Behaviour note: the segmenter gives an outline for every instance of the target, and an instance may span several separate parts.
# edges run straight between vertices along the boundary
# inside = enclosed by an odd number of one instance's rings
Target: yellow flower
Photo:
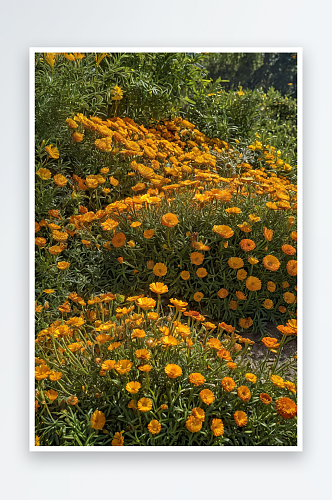
[[[48,156],[54,159],[58,159],[59,157],[59,152],[57,148],[52,146],[54,145],[53,144],[49,144],[51,145],[45,147],[45,151],[50,155]]]
[[[46,168],[39,168],[37,172],[36,173],[42,180],[46,180],[50,179],[52,175],[50,170],[49,170]]]
[[[117,101],[121,100],[123,97],[123,92],[121,88],[117,86],[115,86],[111,91],[111,99]]]
[[[115,432],[114,436],[112,440],[112,446],[123,446],[124,442],[124,438],[122,434],[123,434],[124,431],[120,431],[122,432]]]
[[[221,382],[223,389],[227,392],[231,392],[234,390],[235,386],[235,381],[230,377],[224,377]]]
[[[96,410],[92,415],[90,420],[91,424],[91,427],[96,430],[102,430],[104,426],[106,421],[104,413],[98,410]]]
[[[66,178],[66,177],[61,174],[58,174],[53,177],[53,179],[54,183],[58,186],[60,187],[64,187],[67,183],[68,182]]]
[[[263,307],[269,310],[270,309],[272,309],[274,305],[272,300],[269,299],[265,299],[263,303]]]

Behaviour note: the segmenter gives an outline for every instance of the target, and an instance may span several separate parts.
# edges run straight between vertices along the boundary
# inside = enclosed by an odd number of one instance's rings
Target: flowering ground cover
[[[226,92],[211,81],[208,86],[198,69],[196,55],[172,54],[172,67],[163,53],[157,59],[165,64],[164,74],[158,73],[160,66],[146,55],[143,73],[140,53],[124,59],[115,54],[53,54],[36,54],[36,178],[35,182],[36,394],[36,446],[297,446],[296,355],[281,359],[282,348],[297,335],[297,231],[296,134],[286,140],[284,134],[270,135],[262,128],[269,104],[258,110],[265,116],[255,122],[260,126],[246,134],[241,124],[241,107],[257,106],[257,95],[243,89]],[[254,343],[245,334],[258,331],[266,352],[264,361],[254,360],[251,350]],[[198,118],[201,128],[189,120],[210,96],[209,116]],[[178,91],[180,71],[190,73],[197,85],[192,88],[188,80]],[[225,123],[221,131],[209,124],[220,115],[220,106],[225,112]],[[282,335],[279,341],[267,334],[266,324],[275,324]],[[262,101],[276,98],[274,93],[261,94]],[[294,127],[288,119],[274,126]],[[230,126],[234,116],[238,116],[239,127]],[[165,100],[165,78],[171,91]],[[294,110],[294,100],[289,99],[288,108]]]

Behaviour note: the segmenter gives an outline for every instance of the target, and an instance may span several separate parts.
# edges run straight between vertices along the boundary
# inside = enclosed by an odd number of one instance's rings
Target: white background
[[[117,1],[109,0],[70,2],[63,0],[1,2],[1,55],[0,74],[1,96],[1,254],[1,356],[0,371],[1,395],[0,418],[1,439],[0,446],[0,492],[3,499],[55,498],[74,495],[78,499],[118,496],[125,500],[135,497],[156,496],[159,500],[209,496],[251,500],[307,497],[313,493],[324,498],[329,497],[330,472],[331,430],[330,349],[330,297],[329,293],[331,233],[329,219],[331,175],[331,56],[331,8],[327,2],[320,0],[307,5],[301,1],[280,0],[276,2],[239,0],[235,2],[207,1]],[[304,360],[304,451],[300,453],[113,453],[28,453],[28,70],[29,46],[142,47],[303,47],[304,71]]]

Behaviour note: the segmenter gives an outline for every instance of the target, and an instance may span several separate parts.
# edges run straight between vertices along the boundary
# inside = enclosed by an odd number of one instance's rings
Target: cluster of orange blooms
[[[167,286],[158,282],[150,284],[150,290],[157,295],[156,299],[142,296],[125,297],[107,293],[92,297],[86,301],[76,293],[70,293],[67,301],[58,308],[63,317],[38,333],[36,340],[36,359],[35,377],[38,382],[47,382],[48,389],[43,392],[51,405],[61,394],[62,402],[74,406],[80,403],[76,393],[69,396],[63,394],[62,378],[65,371],[67,380],[72,364],[96,372],[96,376],[112,383],[112,378],[122,377],[124,392],[134,396],[127,405],[134,412],[148,413],[154,409],[158,412],[166,411],[169,405],[152,400],[147,393],[150,381],[162,371],[169,380],[183,380],[188,369],[178,364],[181,353],[187,353],[188,357],[196,346],[208,355],[209,365],[216,364],[223,391],[231,394],[236,388],[236,383],[230,372],[236,373],[237,363],[234,363],[244,347],[246,352],[254,342],[235,332],[235,328],[223,322],[217,325],[207,321],[200,313],[187,310],[187,303],[177,299],[169,299],[175,314],[167,318],[159,314],[160,296],[167,291]],[[200,372],[189,372],[186,378],[193,389],[198,388],[200,405],[193,408],[184,425],[190,433],[200,432],[205,418],[205,412],[201,405],[211,406],[216,400],[215,393],[204,386],[209,375],[208,370],[206,375]],[[276,400],[277,413],[287,420],[296,416],[296,404],[286,396]],[[91,426],[97,430],[102,430],[106,423],[105,414],[97,409],[91,417]],[[270,379],[274,386],[296,393],[295,385],[274,374]],[[222,418],[213,418],[210,427],[214,436],[221,437],[225,431]],[[251,400],[251,391],[247,385],[238,385],[237,396],[244,402]],[[240,428],[248,423],[247,414],[241,410],[234,412],[234,420]],[[150,434],[158,434],[162,429],[161,423],[153,418],[148,425]],[[270,352],[279,346],[276,340],[267,337],[262,341]],[[112,445],[121,447],[124,443],[123,431],[114,435]],[[257,375],[248,372],[244,377],[253,387],[257,382]],[[260,400],[265,406],[273,401],[267,393],[260,393]],[[296,335],[296,321],[292,320],[288,327],[292,331],[288,335]],[[41,385],[39,386],[35,406],[38,411]],[[161,358],[170,360],[166,366],[158,366]],[[187,324],[181,321],[182,316],[189,318]],[[82,386],[82,397],[89,396]],[[47,360],[42,359],[44,352],[48,352]],[[73,315],[74,311],[81,311],[79,316]],[[55,292],[47,289],[45,293]]]

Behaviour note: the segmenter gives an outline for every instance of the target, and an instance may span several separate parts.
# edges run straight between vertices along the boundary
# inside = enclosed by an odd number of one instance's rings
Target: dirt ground
[[[248,338],[256,343],[252,347],[251,353],[251,357],[253,361],[252,365],[254,370],[256,364],[264,360],[267,350],[264,344],[260,341],[261,335],[258,333],[246,333],[242,336]],[[282,349],[279,359],[278,366],[285,361],[290,358],[297,354],[297,338],[295,337],[286,344]],[[271,323],[268,323],[266,327],[266,336],[275,338],[279,341],[281,340],[282,336],[281,332]],[[289,376],[289,378],[294,379],[296,376],[296,372],[293,364],[293,368],[289,368],[285,375]],[[271,353],[269,357],[268,366],[273,364],[276,358],[276,354]]]

